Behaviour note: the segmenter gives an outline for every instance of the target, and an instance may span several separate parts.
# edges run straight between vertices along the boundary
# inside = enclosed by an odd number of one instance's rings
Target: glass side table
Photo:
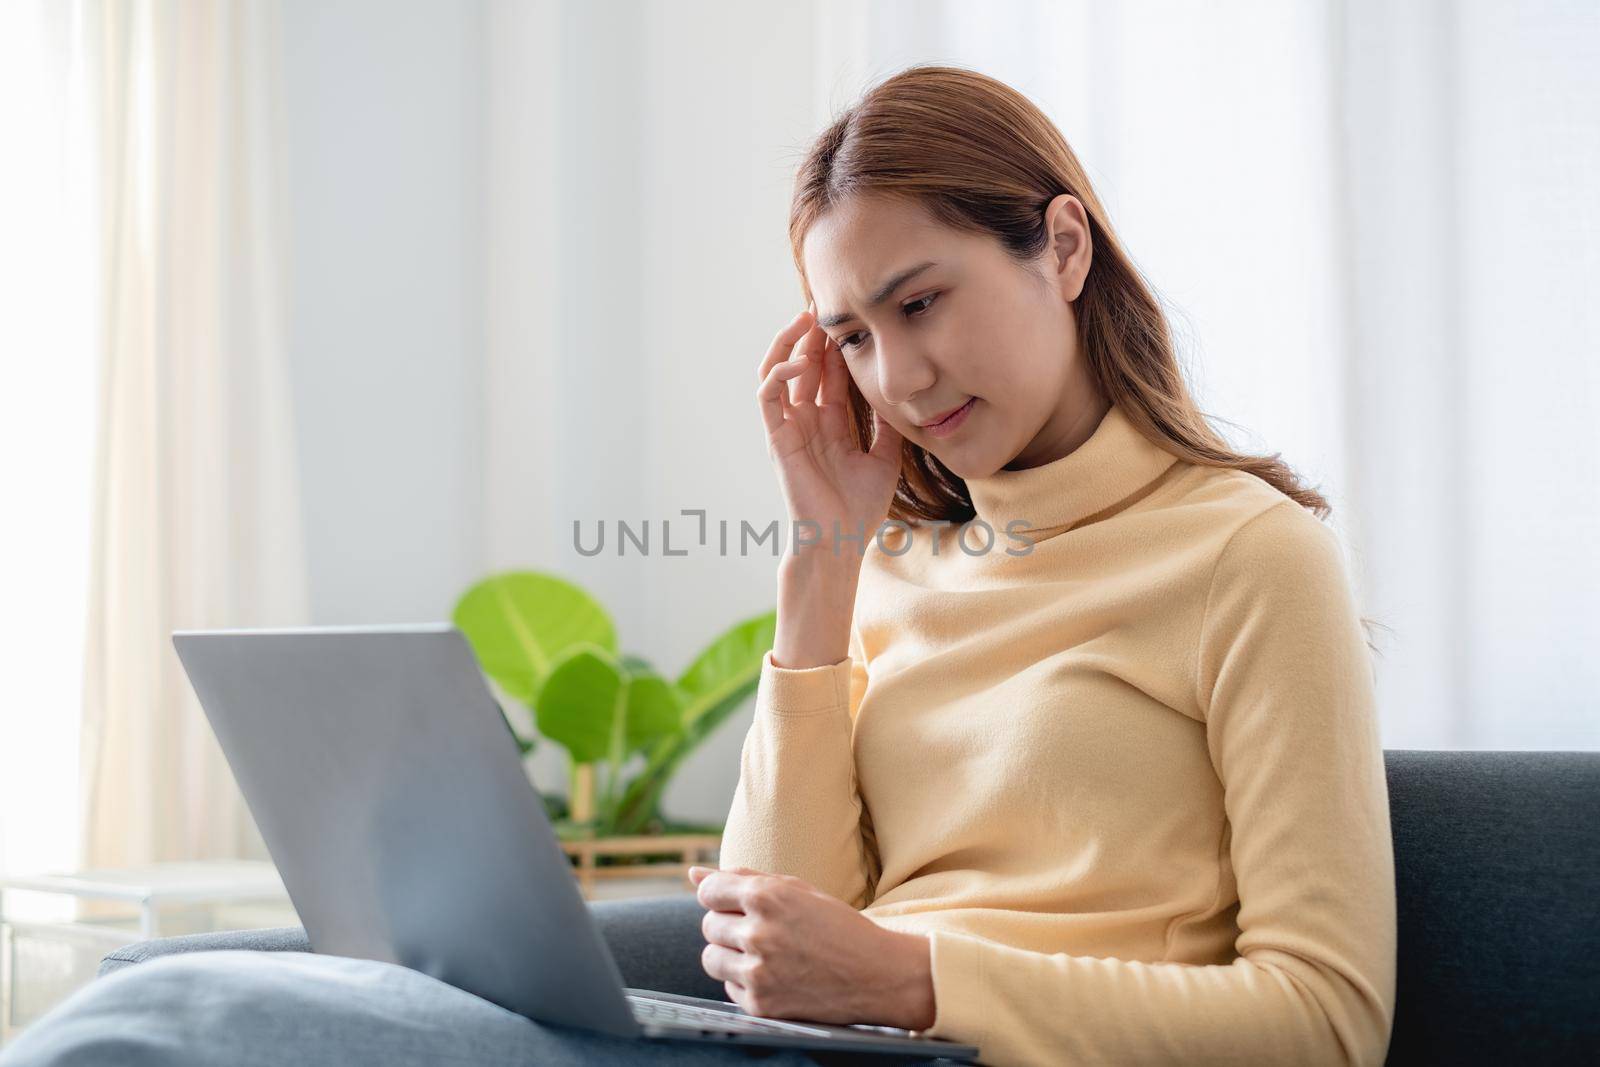
[[[258,861],[197,861],[153,864],[148,866],[0,878],[0,1045],[96,975],[100,959],[110,951],[133,942],[182,933],[295,924],[298,920],[273,863]],[[7,909],[23,894],[52,894],[94,903],[95,917],[70,921],[42,921],[14,916]]]

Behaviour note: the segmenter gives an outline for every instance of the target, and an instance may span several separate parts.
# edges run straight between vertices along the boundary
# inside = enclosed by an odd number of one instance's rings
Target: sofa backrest
[[[1385,752],[1396,863],[1398,926],[1398,978],[1395,1023],[1387,1064],[1600,1062],[1600,752],[1390,750]]]

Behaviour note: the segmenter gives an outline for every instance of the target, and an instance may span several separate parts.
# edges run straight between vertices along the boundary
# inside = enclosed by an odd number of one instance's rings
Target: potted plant
[[[716,846],[722,827],[673,821],[661,811],[661,796],[684,759],[754,693],[764,655],[774,638],[775,612],[739,621],[710,642],[675,679],[667,679],[642,657],[620,652],[614,623],[602,606],[582,588],[555,575],[530,570],[493,574],[469,588],[458,601],[451,616],[472,647],[482,669],[506,696],[527,706],[538,737],[524,736],[506,720],[524,758],[536,748],[541,737],[566,749],[570,786],[567,796],[545,795],[545,804],[559,835],[579,862],[580,874],[664,854],[682,856]]]

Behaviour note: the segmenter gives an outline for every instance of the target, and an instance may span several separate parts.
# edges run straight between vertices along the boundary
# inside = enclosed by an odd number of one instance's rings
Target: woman
[[[777,635],[765,661],[718,871],[692,871],[705,912],[702,966],[742,1006],[765,1015],[906,1026],[980,1046],[985,1064],[1381,1062],[1394,1007],[1395,921],[1387,799],[1367,652],[1324,500],[1275,459],[1235,455],[1210,429],[1187,394],[1159,308],[1118,244],[1073,152],[1045,117],[1015,90],[967,70],[919,66],[881,83],[823,133],[799,171],[790,235],[810,307],[780,332],[758,371],[769,445],[792,518],[820,534],[781,562]],[[711,1063],[743,1060],[736,1049],[637,1044],[537,1025],[421,974],[381,963],[293,953],[203,953],[144,964],[90,985],[0,1057],[7,1066],[59,1062]],[[809,1062],[791,1050],[762,1063]]]
[[[1048,119],[1013,89],[968,70],[914,67],[878,86],[823,134],[800,168],[789,233],[809,306],[780,332],[760,368],[759,401],[790,517],[814,535],[780,564],[776,642],[766,658],[721,856],[723,872],[693,871],[706,914],[704,967],[746,1008],[769,1015],[896,1024],[980,1046],[985,1063],[1382,1063],[1394,1008],[1396,932],[1388,802],[1367,649],[1325,500],[1276,459],[1236,455],[1206,424],[1185,387],[1159,307],[1117,241],[1072,151]]]

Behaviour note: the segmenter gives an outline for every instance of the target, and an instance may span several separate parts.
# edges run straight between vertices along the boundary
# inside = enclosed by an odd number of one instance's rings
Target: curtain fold
[[[170,643],[174,629],[301,624],[307,617],[307,590],[284,335],[281,96],[276,6],[244,2],[186,3],[125,2],[85,5],[85,41],[97,79],[101,206],[101,371],[81,753],[84,864],[118,867],[171,859],[266,858],[265,849]]]

